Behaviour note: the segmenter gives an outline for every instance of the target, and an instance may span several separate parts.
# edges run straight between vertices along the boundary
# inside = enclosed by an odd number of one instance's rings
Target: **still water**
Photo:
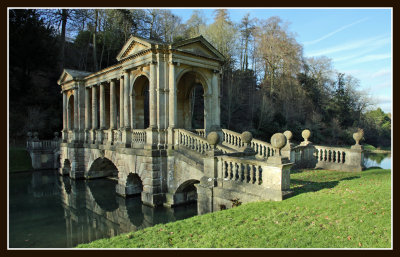
[[[185,206],[172,208],[153,208],[143,205],[139,196],[125,199],[116,195],[115,190],[116,181],[105,179],[99,179],[87,181],[81,180],[75,181],[67,177],[59,176],[55,170],[47,171],[19,173],[10,175],[9,182],[9,248],[62,248],[73,247],[81,243],[86,243],[98,239],[111,237],[119,234],[142,229],[160,223],[165,223],[187,218],[197,215],[197,205],[193,204]]]
[[[391,154],[387,153],[370,153],[366,152],[365,154],[364,152],[364,164],[366,168],[373,167],[380,167],[383,169],[392,169],[391,166]]]

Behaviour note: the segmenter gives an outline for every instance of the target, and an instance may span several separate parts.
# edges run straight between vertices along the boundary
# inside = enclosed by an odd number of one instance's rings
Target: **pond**
[[[364,164],[366,168],[373,167],[380,167],[383,169],[391,169],[391,153],[373,153],[365,152],[364,155]]]
[[[116,195],[115,191],[116,181],[108,179],[82,180],[73,180],[68,177],[59,176],[55,170],[10,174],[9,181],[9,248],[70,248],[82,243],[87,243],[98,239],[111,237],[119,234],[142,229],[160,223],[166,223],[190,217],[197,215],[197,204],[193,204],[174,208],[154,208],[143,205],[139,195],[126,199]]]

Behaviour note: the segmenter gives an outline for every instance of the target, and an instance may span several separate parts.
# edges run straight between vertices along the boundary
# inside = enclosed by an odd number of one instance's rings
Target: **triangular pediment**
[[[173,43],[173,48],[176,50],[193,54],[210,58],[219,59],[217,60],[223,61],[225,60],[224,56],[216,49],[206,40],[201,36],[198,37],[178,42],[174,44]]]
[[[81,71],[69,69],[64,69],[58,81],[56,82],[60,85],[66,82],[79,79],[82,79],[87,76],[91,74],[91,72]]]
[[[120,52],[117,56],[116,58],[119,62],[120,61],[128,57],[136,54],[143,51],[151,48],[151,44],[150,40],[148,40],[133,36],[132,35],[122,48]]]

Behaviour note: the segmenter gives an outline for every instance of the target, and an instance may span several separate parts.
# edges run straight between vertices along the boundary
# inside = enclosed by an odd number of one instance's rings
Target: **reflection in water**
[[[373,153],[365,152],[364,155],[364,165],[366,168],[373,167],[380,167],[383,169],[391,169],[391,154],[389,153]]]
[[[49,247],[54,248],[73,247],[81,243],[86,243],[97,239],[111,237],[119,234],[142,229],[156,224],[169,222],[190,217],[197,214],[197,204],[173,208],[153,208],[143,205],[139,196],[125,199],[116,195],[115,190],[116,182],[108,179],[99,179],[87,181],[81,180],[76,181],[66,177],[61,177],[54,171],[10,174],[10,192],[9,235],[11,248],[30,247],[45,248]]]

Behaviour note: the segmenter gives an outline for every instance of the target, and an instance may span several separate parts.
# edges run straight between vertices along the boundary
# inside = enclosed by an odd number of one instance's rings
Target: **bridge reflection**
[[[111,237],[123,233],[140,230],[154,225],[160,223],[165,223],[197,215],[197,205],[172,208],[155,208],[143,205],[139,196],[128,198],[123,198],[117,195],[115,189],[117,182],[113,180],[105,179],[98,179],[86,181],[72,179],[60,176],[58,181],[60,192],[60,196],[64,210],[64,215],[66,224],[67,242],[68,247],[76,246],[77,244],[90,242],[98,239]]]

